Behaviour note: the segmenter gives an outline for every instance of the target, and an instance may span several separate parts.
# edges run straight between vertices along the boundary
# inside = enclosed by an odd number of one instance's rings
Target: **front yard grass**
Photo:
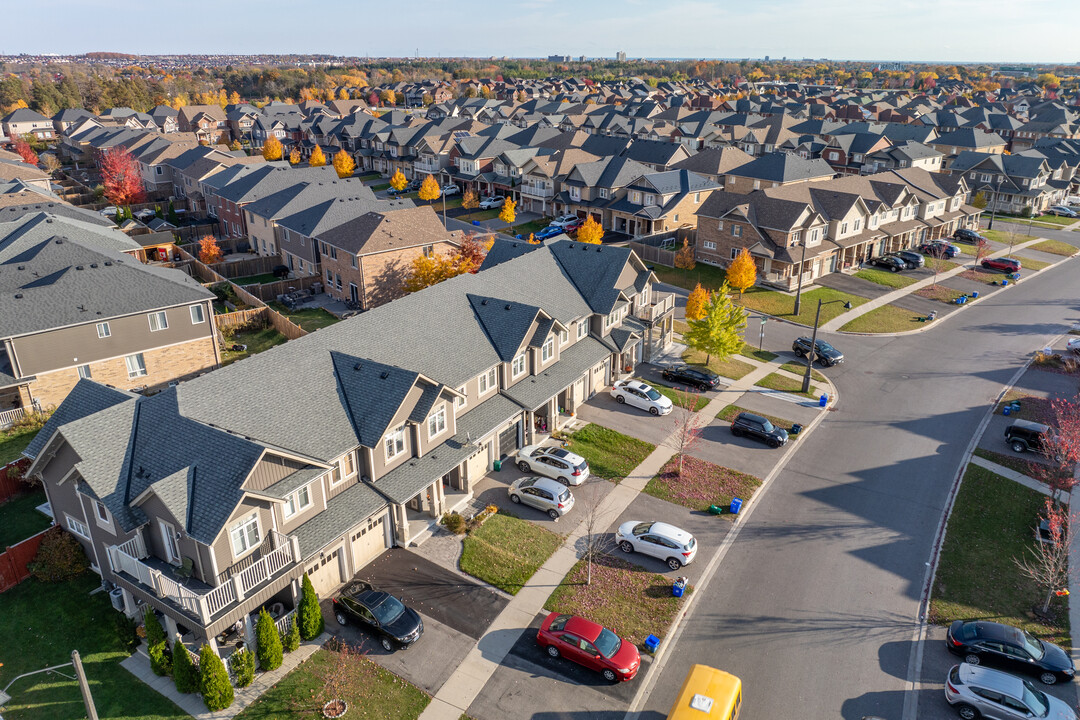
[[[340,322],[338,318],[322,308],[306,308],[294,310],[290,310],[276,301],[272,301],[269,306],[308,332],[313,332],[324,327]]]
[[[589,465],[591,474],[610,480],[616,483],[620,482],[656,448],[652,444],[623,434],[600,425],[592,423],[574,432],[569,441],[569,450],[585,458]]]
[[[841,331],[867,333],[889,333],[902,332],[922,327],[925,323],[919,321],[919,315],[909,310],[893,305],[885,305],[874,309],[850,321],[841,327]]]
[[[685,270],[655,263],[647,263],[661,282],[691,290],[700,282],[703,288],[709,292],[713,292],[721,287],[726,278],[725,270],[715,266],[698,262],[693,270]]]
[[[1054,215],[1045,214],[1037,216],[1032,219],[1036,222],[1041,222],[1061,226],[1070,225],[1077,221],[1075,218],[1071,218]]]
[[[20,674],[69,661],[72,649],[79,650],[99,716],[113,720],[182,720],[190,717],[162,695],[137,679],[119,664],[131,654],[126,638],[134,638],[134,629],[121,630],[124,617],[112,609],[107,592],[88,593],[100,587],[100,578],[89,571],[69,582],[45,584],[31,578],[0,595],[0,637],[6,650],[0,670],[0,688]],[[13,699],[2,708],[7,720],[29,720],[41,718],[52,720],[82,720],[86,715],[76,680],[57,674],[45,673],[21,679],[9,689]],[[70,667],[59,671],[73,677]]]
[[[707,368],[723,377],[737,380],[754,370],[755,366],[733,357],[723,360],[713,357],[706,366],[707,354],[691,349],[683,353],[682,360],[688,364]]]
[[[954,304],[955,298],[962,294],[961,292],[941,285],[926,286],[914,291],[914,294],[920,297],[948,304]]]
[[[746,343],[743,348],[739,352],[741,355],[759,360],[763,362],[770,362],[778,357],[778,354],[768,351],[754,349],[752,345]]]
[[[425,692],[377,665],[366,657],[358,657],[354,662],[355,674],[350,673],[351,680],[345,698],[349,708],[341,720],[416,720],[431,700]],[[322,683],[321,677],[331,665],[334,656],[328,650],[320,649],[266,692],[257,700],[236,716],[236,720],[272,719],[304,716],[321,717],[321,706],[317,699]]]
[[[13,545],[49,527],[52,523],[51,519],[36,510],[36,507],[48,501],[44,491],[40,489],[33,492],[23,494],[0,505],[0,550]]]
[[[389,189],[391,186],[389,182],[385,182],[387,183],[382,183],[368,186],[373,192],[377,192]]]
[[[12,428],[0,433],[0,467],[22,458],[22,452],[31,442],[39,430],[38,428]]]
[[[510,231],[510,235],[522,235],[523,239],[527,239],[532,234],[538,232],[550,223],[546,220],[541,219],[528,222],[513,226]]]
[[[491,220],[498,217],[501,212],[501,208],[491,208],[493,209],[479,210],[458,217],[455,219],[466,222]]]
[[[1044,498],[1041,494],[977,466],[968,465],[948,525],[932,595],[929,619],[938,624],[947,625],[956,619],[967,620],[985,619],[1020,627],[1037,636],[1061,645],[1068,650],[1071,646],[1067,616],[1067,600],[1055,597],[1050,609],[1059,620],[1053,624],[1043,624],[1032,619],[1028,614],[1032,607],[1041,603],[1042,593],[1020,573],[1013,559],[1022,557],[1034,544],[1033,529],[1044,506]]]
[[[734,404],[731,404],[724,407],[717,415],[717,419],[727,422],[732,422],[739,413],[744,412],[748,412],[766,418],[776,426],[788,430],[792,427],[793,422],[787,419],[750,410]],[[798,435],[790,435],[788,441],[793,441],[799,437]]]
[[[1031,472],[1029,463],[1025,460],[1015,456],[982,448],[976,448],[973,452],[973,454],[1014,471],[1023,475],[1027,475]]]
[[[759,288],[751,288],[741,296],[733,293],[732,298],[738,303],[750,309],[805,325],[812,325],[817,311],[817,300],[831,304],[822,305],[820,323],[824,324],[845,312],[844,303],[849,301],[854,308],[868,301],[866,298],[829,288],[818,288],[802,293],[800,314],[794,315],[794,296],[776,291]]]
[[[673,320],[673,328],[674,332],[681,335],[685,335],[689,332],[690,328],[687,322],[677,320]]]
[[[794,360],[783,364],[778,368],[801,376],[805,375],[807,363],[799,360]],[[811,376],[814,381],[825,382],[827,378],[821,373],[815,369],[811,371]]]
[[[986,239],[1007,245],[1011,244],[1009,232],[996,230],[984,230],[980,232]],[[1036,239],[1035,236],[1017,233],[1013,240],[1013,244],[1019,244]]]
[[[683,472],[679,475],[677,458],[673,457],[647,485],[644,492],[660,499],[687,507],[694,510],[705,511],[712,505],[729,506],[734,497],[747,501],[761,484],[761,480],[753,476],[708,462],[689,455],[683,455]]]
[[[1053,263],[1037,260],[1023,256],[1017,255],[1016,259],[1020,261],[1023,270],[1028,270],[1036,272],[1049,266]]]
[[[460,563],[461,570],[512,595],[516,594],[520,589],[555,551],[562,542],[562,537],[537,525],[499,511],[465,537]]]
[[[267,327],[262,329],[252,330],[242,330],[234,332],[230,341],[226,342],[227,348],[234,344],[246,345],[246,350],[240,351],[226,350],[222,352],[222,365],[225,366],[254,354],[262,352],[287,341],[287,338],[272,327]]]
[[[965,270],[956,276],[977,282],[981,282],[990,285],[996,285],[1000,276],[997,274],[982,270],[978,268],[974,268]]]
[[[807,393],[802,392],[802,382],[776,373],[771,373],[754,384],[757,386],[813,399],[817,399],[816,388],[812,385]]]
[[[663,639],[677,612],[681,601],[689,596],[693,586],[688,586],[682,599],[674,597],[671,592],[672,580],[662,575],[650,572],[621,558],[603,554],[592,563],[592,584],[586,585],[587,569],[586,560],[579,561],[566,576],[545,603],[544,610],[566,614],[578,614],[607,627],[620,636],[641,647],[649,633]]]
[[[692,411],[696,412],[708,404],[709,399],[698,392],[692,391],[680,391],[674,388],[658,384],[649,385],[658,391],[660,394],[668,398],[676,408],[680,408],[680,401],[679,394],[688,395],[693,398]],[[648,384],[645,379],[638,377],[635,380]]]
[[[1071,244],[1056,240],[1047,240],[1030,246],[1030,249],[1062,256],[1072,256],[1078,252],[1078,248]]]
[[[875,268],[865,268],[855,273],[854,276],[867,281],[894,288],[903,288],[917,281],[912,277]]]

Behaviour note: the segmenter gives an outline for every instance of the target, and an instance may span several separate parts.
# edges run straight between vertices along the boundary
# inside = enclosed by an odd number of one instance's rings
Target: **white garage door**
[[[335,588],[339,586],[344,580],[341,573],[341,558],[342,546],[338,547],[328,552],[313,565],[308,568],[309,579],[320,598],[325,598],[330,596]]]
[[[352,545],[353,573],[357,571],[384,551],[388,547],[385,540],[386,534],[386,525],[389,516],[385,513],[378,517],[371,519],[363,526],[354,532],[351,538]]]
[[[485,475],[488,469],[490,461],[490,452],[491,442],[489,441],[484,447],[467,460],[467,475],[470,482],[475,482]]]

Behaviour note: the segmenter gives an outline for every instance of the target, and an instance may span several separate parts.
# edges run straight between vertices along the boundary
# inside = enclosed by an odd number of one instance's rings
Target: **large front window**
[[[394,430],[390,431],[385,438],[385,452],[387,461],[391,460],[405,451],[405,427],[402,425]]]
[[[234,525],[230,532],[234,556],[238,557],[252,550],[259,545],[260,537],[257,513],[253,513]]]
[[[497,368],[492,368],[484,374],[479,377],[479,392],[481,395],[497,388]]]
[[[446,430],[446,408],[444,406],[428,417],[428,427],[429,439],[437,436]]]
[[[142,352],[124,357],[129,379],[146,376],[147,372]]]
[[[523,352],[512,360],[511,374],[514,379],[525,372],[527,363],[525,353]]]
[[[166,314],[164,311],[148,314],[150,331],[153,332],[167,329],[168,326]]]

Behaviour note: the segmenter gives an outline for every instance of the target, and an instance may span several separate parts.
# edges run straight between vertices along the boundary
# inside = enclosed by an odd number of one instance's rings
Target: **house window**
[[[341,459],[338,464],[344,478],[348,478],[356,474],[356,469],[355,460],[352,453],[350,452]]]
[[[164,311],[148,314],[149,323],[151,332],[154,332],[166,329],[168,326],[166,314]]]
[[[606,199],[608,198],[608,194],[609,192],[607,188],[600,188],[598,189],[599,197],[602,199]]]
[[[549,337],[542,346],[541,357],[542,362],[547,362],[554,356],[554,338]]]
[[[559,331],[559,342],[560,348],[568,343],[569,335],[568,330],[564,329]]]
[[[492,368],[484,374],[479,377],[479,393],[482,395],[497,387],[497,368]]]
[[[848,231],[848,225],[846,222],[841,224],[840,234],[842,235],[847,233]]]
[[[636,204],[641,204],[642,200],[642,194],[638,191],[632,191],[630,194],[630,202]]]
[[[861,224],[861,219],[856,219],[854,222],[853,230],[857,232],[858,231],[860,230]]]
[[[580,200],[581,196],[581,192],[579,187],[569,187],[569,195],[572,200]]]
[[[433,245],[425,245],[422,250],[424,257],[432,257],[434,253]]]
[[[354,255],[350,255],[350,262],[352,269],[356,269],[358,265],[357,262],[357,257]]]
[[[586,318],[578,322],[577,331],[577,339],[579,340],[585,337],[588,333],[588,324]]]
[[[467,386],[462,386],[457,390],[461,397],[455,397],[454,403],[455,409],[463,408],[467,406]]]
[[[741,248],[734,248],[734,247],[730,249],[730,257],[733,261],[737,257]]]
[[[742,233],[742,225],[733,225],[731,228],[731,233],[733,237],[741,237]]]
[[[829,159],[834,161],[838,160],[840,156],[838,152],[833,151],[829,153]]]
[[[205,315],[203,305],[194,305],[190,307],[190,315],[192,324],[202,324],[205,320]]]
[[[716,243],[712,241],[704,241],[703,246],[705,250],[716,250]]]
[[[717,225],[717,229],[720,231],[723,231],[724,227],[723,221],[719,221]]]
[[[656,204],[656,196],[652,194],[644,194],[644,206],[652,206]]]
[[[230,531],[233,551],[235,558],[245,554],[258,546],[260,539],[259,527],[257,514],[253,513],[234,524]]]
[[[523,352],[513,359],[511,369],[511,375],[513,379],[521,375],[526,371],[527,365],[527,361],[525,353]]]
[[[428,429],[429,439],[434,438],[446,430],[446,409],[443,405],[439,410],[428,417]]]
[[[696,204],[700,202],[700,194],[701,193],[698,192],[694,193],[694,203]]]
[[[760,189],[761,185],[760,180],[754,180],[753,183],[753,189]]]
[[[387,462],[391,460],[405,451],[405,427],[402,425],[387,434],[384,444],[386,457]]]
[[[95,506],[98,519],[100,521],[107,524],[111,522],[109,513],[104,504],[100,501],[96,501]]]
[[[84,523],[70,516],[65,516],[68,529],[73,533],[88,540],[90,539],[89,529]]]
[[[306,485],[287,497],[283,509],[283,515],[286,520],[311,506],[312,502],[310,496],[309,486]]]
[[[801,239],[801,231],[794,231],[791,235],[791,243],[794,244],[798,243]]]
[[[125,361],[129,379],[146,376],[147,372],[144,360],[142,353],[137,353],[125,357]]]
[[[108,322],[102,322],[96,324],[97,335],[99,339],[107,338],[111,336],[111,331],[110,326]]]
[[[78,367],[78,374],[81,379],[91,379],[92,377],[90,366],[87,364]]]

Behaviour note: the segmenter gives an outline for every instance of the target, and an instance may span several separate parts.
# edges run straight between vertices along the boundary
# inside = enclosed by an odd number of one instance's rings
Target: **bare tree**
[[[673,409],[674,429],[671,438],[675,449],[679,476],[682,475],[684,455],[699,443],[703,429],[696,412],[696,406],[699,394],[689,390],[675,389],[676,398]]]
[[[1070,576],[1068,558],[1073,536],[1071,522],[1068,512],[1048,497],[1040,525],[1045,521],[1046,527],[1045,535],[1039,526],[1034,530],[1035,546],[1019,558],[1013,558],[1015,564],[1024,575],[1033,581],[1040,590],[1045,591],[1040,612],[1044,615],[1048,613],[1050,602],[1055,594],[1067,589]]]
[[[577,543],[580,557],[586,561],[587,569],[586,585],[591,585],[593,565],[601,555],[610,553],[615,547],[613,535],[604,532],[611,519],[602,509],[603,495],[601,491],[603,481],[598,480],[587,484],[577,491],[576,504],[582,511],[582,525],[584,533]]]
[[[330,657],[326,663],[315,666],[314,674],[318,683],[317,689],[309,696],[302,694],[293,698],[293,709],[298,713],[304,713],[315,710],[327,717],[338,717],[346,711],[348,698],[353,688],[362,683],[370,670],[364,662],[364,653],[357,647],[351,646],[339,638],[333,637],[324,646]],[[319,703],[318,708],[312,708],[309,704],[313,700]]]

